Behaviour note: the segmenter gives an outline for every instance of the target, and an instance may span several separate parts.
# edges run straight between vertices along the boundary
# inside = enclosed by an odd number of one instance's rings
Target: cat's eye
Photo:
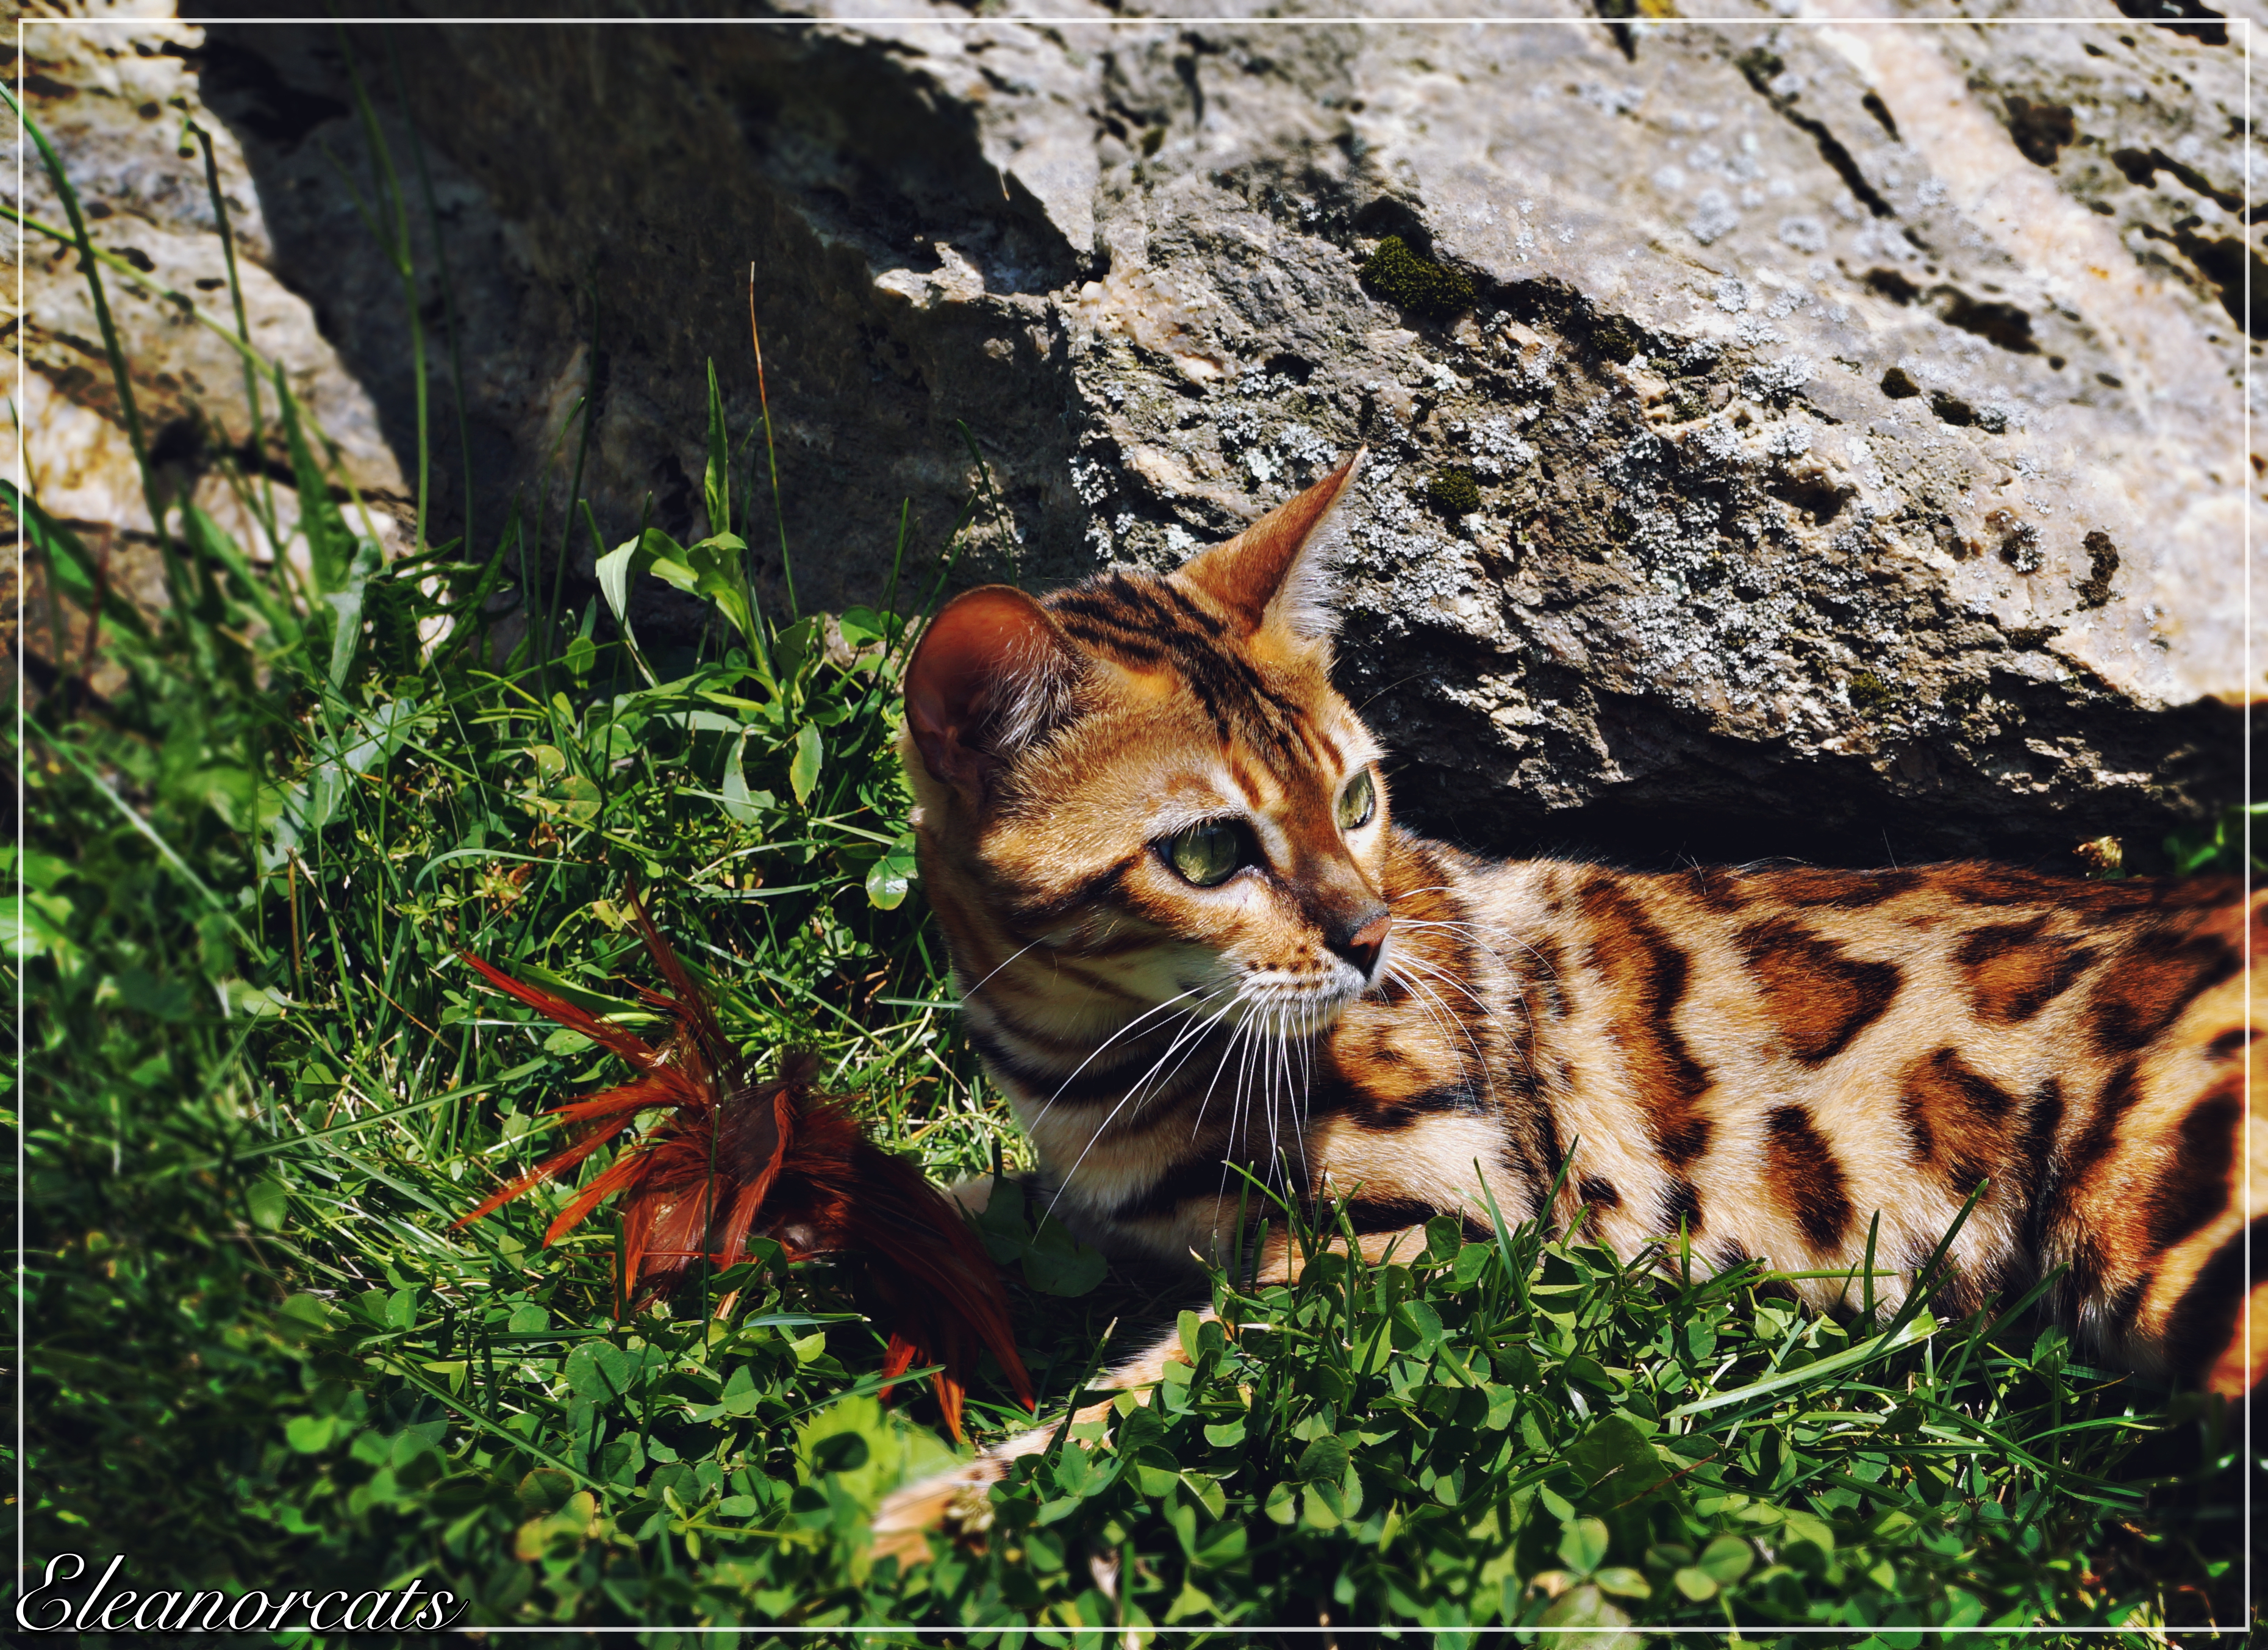
[[[1241,834],[1233,824],[1218,820],[1189,827],[1169,839],[1165,845],[1167,859],[1183,879],[1200,888],[1211,888],[1224,882],[1238,867],[1243,857]]]
[[[1342,830],[1351,831],[1369,823],[1375,812],[1375,788],[1369,770],[1366,769],[1357,773],[1343,791],[1336,807],[1336,822]]]

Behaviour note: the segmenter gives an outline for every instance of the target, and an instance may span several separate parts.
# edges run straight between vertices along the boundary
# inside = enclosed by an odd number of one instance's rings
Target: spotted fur
[[[1557,860],[1484,862],[1391,825],[1378,744],[1329,682],[1330,636],[1319,622],[1331,513],[1354,461],[1241,534],[1164,578],[1116,571],[1040,600],[997,588],[966,595],[939,615],[909,670],[908,756],[924,887],[947,936],[972,1036],[1037,1150],[1040,1188],[1059,1217],[1106,1249],[1172,1258],[1233,1256],[1242,1170],[1351,1197],[1357,1226],[1383,1241],[1436,1212],[1484,1219],[1484,1189],[1507,1218],[1576,1221],[1625,1256],[1683,1231],[1699,1263],[1812,1272],[1862,1266],[1871,1241],[1892,1303],[1973,1193],[1984,1190],[1951,1253],[1953,1304],[2012,1297],[2058,1267],[2055,1308],[2110,1358],[2182,1381],[2244,1391],[2268,1355],[2238,1334],[2244,1277],[2249,925],[2264,918],[2234,879],[2086,882],[1975,862],[1881,872],[1709,868],[1646,875]],[[1174,834],[1212,821],[1241,831],[1248,862],[1217,888],[1193,887],[1170,859]],[[1377,797],[1372,817],[1343,829],[1334,809],[1363,772]],[[902,1532],[941,1514],[935,1486],[884,1521]],[[1843,1304],[1839,1283],[1815,1276],[1796,1286],[1817,1307]],[[1154,1376],[1162,1349],[1120,1373],[1125,1385]],[[1275,1234],[1263,1249],[1278,1276],[1291,1262]]]

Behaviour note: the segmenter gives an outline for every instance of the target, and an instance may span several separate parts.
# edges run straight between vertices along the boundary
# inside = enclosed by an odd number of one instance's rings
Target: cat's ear
[[[1336,567],[1339,528],[1335,519],[1366,453],[1359,448],[1342,466],[1266,515],[1230,541],[1194,556],[1172,576],[1208,596],[1243,621],[1248,634],[1277,624],[1302,639],[1325,639],[1336,630]]]
[[[1050,615],[1031,597],[1007,586],[990,586],[970,591],[950,601],[924,630],[908,667],[903,695],[908,726],[926,770],[936,779],[980,801],[994,773],[1059,715],[1079,675],[1078,659]]]

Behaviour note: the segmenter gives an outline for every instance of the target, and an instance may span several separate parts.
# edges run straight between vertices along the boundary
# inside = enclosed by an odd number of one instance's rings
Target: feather
[[[942,1365],[931,1380],[949,1431],[960,1440],[965,1393],[981,1350],[990,1348],[1026,1409],[1034,1407],[1034,1390],[1017,1350],[998,1272],[954,1205],[913,1165],[867,1140],[843,1101],[818,1093],[814,1059],[792,1054],[779,1079],[756,1083],[725,1034],[707,995],[650,921],[633,888],[628,897],[634,922],[667,992],[638,987],[641,998],[670,1017],[674,1028],[661,1048],[468,954],[464,960],[495,988],[620,1056],[638,1072],[633,1081],[549,1109],[575,1132],[574,1142],[498,1189],[454,1224],[466,1226],[581,1162],[652,1110],[667,1113],[574,1197],[546,1230],[547,1245],[570,1233],[608,1197],[619,1196],[622,1226],[620,1300],[636,1311],[677,1285],[703,1256],[721,1269],[741,1260],[752,1233],[777,1241],[791,1259],[846,1252],[862,1255],[889,1329],[882,1396],[916,1363]]]

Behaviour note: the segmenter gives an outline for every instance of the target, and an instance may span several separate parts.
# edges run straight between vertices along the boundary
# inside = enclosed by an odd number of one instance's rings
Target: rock
[[[401,30],[355,33],[354,55],[397,169],[407,178],[416,147],[389,96],[397,52],[431,177],[461,335],[476,546],[489,543],[516,511],[522,535],[549,559],[565,549],[589,598],[595,544],[586,522],[564,520],[570,485],[578,475],[607,546],[631,534],[643,516],[683,537],[699,531],[706,363],[717,360],[738,437],[755,424],[759,400],[749,341],[751,261],[755,262],[790,531],[807,606],[878,598],[895,556],[902,497],[917,503],[904,573],[932,562],[976,477],[964,421],[1002,478],[1048,475],[1058,499],[1042,534],[1078,544],[1063,461],[1069,407],[1060,332],[1042,294],[1077,272],[1029,195],[999,223],[1004,177],[970,143],[933,130],[951,112],[861,120],[848,139],[838,132],[843,109],[871,99],[874,41],[783,55],[747,30],[701,34],[740,77],[727,99],[684,80],[678,52],[711,48],[633,29],[596,55],[580,33]],[[336,173],[374,178],[340,41],[328,28],[214,26],[199,51],[205,94],[239,131],[270,215],[278,273],[317,302],[328,335],[376,397],[395,449],[413,462],[411,344],[398,279],[379,258]],[[423,260],[437,537],[461,523],[464,467],[438,326],[441,293]],[[988,512],[966,564],[1016,571],[1024,551]],[[741,152],[767,99],[806,122],[759,158]],[[687,637],[701,609],[665,592],[648,593],[654,636]],[[609,120],[563,122],[544,99],[579,85],[604,100]],[[1011,524],[1045,499],[1022,479],[1004,486],[998,521]],[[521,81],[532,70],[552,93],[466,99],[462,87]],[[1079,166],[1033,141],[1026,162],[1049,180]],[[657,146],[652,166],[621,150],[622,134],[644,130]],[[747,498],[762,453],[744,450],[735,482]],[[910,256],[882,256],[885,231],[917,237]],[[775,603],[784,596],[777,550],[766,571]],[[578,410],[587,396],[599,409],[585,446]],[[715,169],[675,165],[695,152],[729,160]],[[1054,404],[1030,381],[1053,364]]]
[[[1295,26],[1070,12],[1064,22],[827,20],[772,27],[419,26],[349,36],[399,165],[423,137],[462,328],[476,540],[496,532],[512,497],[587,571],[593,535],[560,527],[574,465],[608,545],[640,519],[696,530],[706,362],[716,360],[736,437],[755,423],[750,265],[799,598],[828,607],[881,593],[907,499],[923,571],[967,500],[979,519],[954,576],[1053,583],[1115,561],[1164,566],[1286,495],[1359,442],[1373,453],[1353,512],[1342,675],[1393,748],[1403,814],[1476,845],[1857,858],[1987,850],[2035,856],[2107,834],[2141,841],[2238,799],[2244,674],[2239,544],[2262,503],[2243,444],[2242,372],[2259,326],[2241,297],[2261,235],[2245,222],[2242,50],[2210,21],[2047,23],[2044,0],[1993,6],[1992,27],[1802,26],[1727,0],[1739,24],[1590,18]],[[184,58],[243,148],[278,278],[308,299],[400,455],[411,381],[401,295],[323,156],[370,176],[339,46],[328,30],[214,23]],[[452,414],[432,486],[444,522],[463,512]],[[596,405],[587,451],[561,436],[585,393]],[[759,546],[769,600],[786,597],[777,549]]]
[[[254,452],[241,356],[197,312],[234,334],[227,266],[193,123],[211,138],[220,195],[230,217],[252,347],[284,366],[293,394],[338,449],[346,476],[379,514],[372,526],[387,537],[387,515],[410,502],[372,399],[321,335],[313,310],[276,279],[261,203],[231,129],[205,107],[190,62],[201,32],[159,17],[97,31],[27,18],[24,33],[26,106],[63,158],[98,244],[146,279],[106,270],[106,293],[123,342],[144,437],[173,496],[190,492],[204,508],[244,531],[251,522],[223,476],[224,458],[256,481],[266,467],[289,470],[272,386],[264,386],[263,444]],[[19,240],[25,285],[24,353],[33,372],[23,422],[33,433],[30,466],[46,506],[61,515],[146,536],[151,527],[88,289],[71,248],[36,232]],[[34,153],[27,157],[20,202],[8,180],[7,199],[41,223],[66,230],[66,210]],[[281,507],[287,520],[297,514],[287,490]]]

